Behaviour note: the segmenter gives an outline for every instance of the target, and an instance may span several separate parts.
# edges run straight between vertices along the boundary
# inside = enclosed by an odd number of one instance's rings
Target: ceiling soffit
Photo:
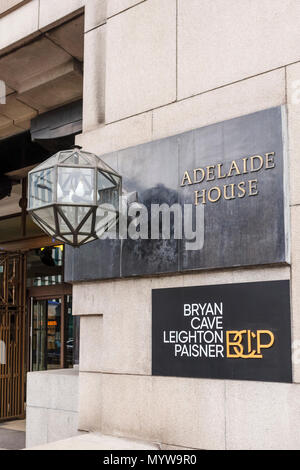
[[[6,84],[6,104],[0,104],[0,139],[6,138],[10,136],[30,129],[31,120],[40,114],[78,100],[82,98],[83,80],[83,72],[84,16],[81,15],[63,24],[42,34],[36,39],[20,48],[0,57],[0,79]]]

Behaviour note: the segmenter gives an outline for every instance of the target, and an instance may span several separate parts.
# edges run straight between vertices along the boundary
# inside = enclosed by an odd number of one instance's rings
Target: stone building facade
[[[9,52],[22,44],[79,13],[84,15],[83,129],[75,142],[88,151],[101,156],[264,110],[281,106],[285,109],[287,132],[286,144],[288,176],[285,185],[288,201],[287,235],[290,252],[285,262],[266,265],[242,266],[110,279],[91,279],[88,274],[73,279],[73,313],[81,320],[77,429],[159,443],[163,449],[284,449],[299,448],[300,394],[300,288],[300,58],[299,39],[300,4],[295,0],[246,0],[242,3],[236,0],[82,0],[32,0],[28,2],[0,1],[0,52]],[[290,280],[292,363],[292,383],[200,378],[162,377],[152,376],[152,305],[151,294],[153,289],[216,285]],[[87,251],[90,263],[102,263]]]

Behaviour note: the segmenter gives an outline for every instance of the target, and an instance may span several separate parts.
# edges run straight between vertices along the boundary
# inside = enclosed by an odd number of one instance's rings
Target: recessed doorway
[[[75,361],[76,351],[75,352],[77,321],[72,315],[72,298],[71,293],[65,293],[62,295],[55,295],[52,288],[52,291],[47,298],[45,295],[41,297],[31,297],[30,301],[31,305],[31,328],[30,335],[31,339],[30,358],[30,371],[41,371],[73,367]]]

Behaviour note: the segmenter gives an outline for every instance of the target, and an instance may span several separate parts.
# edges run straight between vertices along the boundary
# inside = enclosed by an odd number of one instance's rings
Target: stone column
[[[84,57],[84,79],[83,102],[83,131],[85,132],[105,123],[105,86],[106,64],[106,0],[87,0],[85,8],[85,34]]]

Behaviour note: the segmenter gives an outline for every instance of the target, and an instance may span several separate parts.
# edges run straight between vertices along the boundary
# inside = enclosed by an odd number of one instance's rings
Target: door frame
[[[31,372],[32,362],[32,303],[32,298],[38,301],[43,300],[60,298],[61,300],[61,349],[60,368],[63,369],[65,368],[65,302],[65,296],[70,295],[72,296],[72,285],[64,283],[60,284],[49,286],[32,287],[27,290],[28,308],[29,316],[28,328],[29,348],[27,356],[28,359],[27,370]]]

